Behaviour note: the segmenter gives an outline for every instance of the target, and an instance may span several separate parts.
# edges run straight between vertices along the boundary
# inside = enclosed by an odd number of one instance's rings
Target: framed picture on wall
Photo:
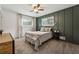
[[[50,16],[52,17],[47,17],[42,19],[42,26],[54,26],[54,16]]]

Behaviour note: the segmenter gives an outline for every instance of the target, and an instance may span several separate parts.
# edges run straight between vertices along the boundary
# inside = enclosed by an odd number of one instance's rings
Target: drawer
[[[10,45],[4,45],[0,46],[0,50],[7,49],[8,48],[12,48],[12,44],[8,44]]]
[[[12,48],[8,48],[6,49],[0,50],[0,54],[7,54],[12,53]]]
[[[8,43],[0,44],[0,53],[7,53],[12,52],[12,47],[13,49],[12,44],[12,42],[6,42]]]
[[[0,45],[0,49],[2,49],[7,48],[12,46],[12,43],[8,43],[6,44],[2,44]]]

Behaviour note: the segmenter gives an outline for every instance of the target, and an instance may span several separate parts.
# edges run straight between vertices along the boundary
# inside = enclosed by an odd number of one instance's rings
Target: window
[[[25,27],[32,27],[33,23],[32,25],[32,18],[27,16],[22,16],[22,26]]]
[[[54,26],[54,16],[50,17],[44,18],[42,20],[42,26]]]

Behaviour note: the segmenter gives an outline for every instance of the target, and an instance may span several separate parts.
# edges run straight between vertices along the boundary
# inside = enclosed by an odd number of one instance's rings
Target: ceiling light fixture
[[[44,11],[44,9],[40,7],[40,4],[33,4],[32,7],[32,12],[38,13],[40,11]]]

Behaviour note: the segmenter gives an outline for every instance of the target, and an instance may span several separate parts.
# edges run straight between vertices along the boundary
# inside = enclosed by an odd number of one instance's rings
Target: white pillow
[[[45,32],[50,32],[51,30],[51,28],[45,28]]]
[[[45,32],[45,28],[43,27],[42,26],[40,31]]]

